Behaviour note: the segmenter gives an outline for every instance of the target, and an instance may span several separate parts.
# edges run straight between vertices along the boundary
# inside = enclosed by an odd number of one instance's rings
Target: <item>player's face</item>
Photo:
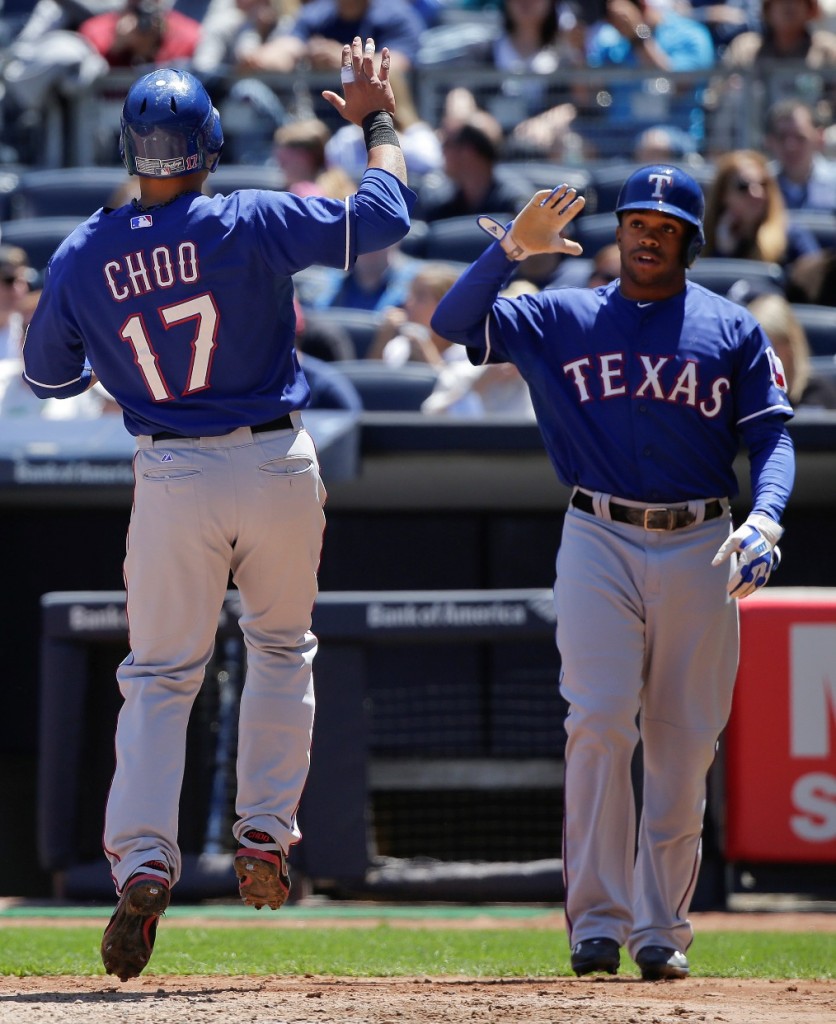
[[[644,210],[628,210],[623,215],[615,235],[620,250],[621,266],[621,292],[625,297],[638,300],[653,301],[668,297],[682,290],[685,283],[685,270],[682,255],[688,229],[683,221],[664,213]]]

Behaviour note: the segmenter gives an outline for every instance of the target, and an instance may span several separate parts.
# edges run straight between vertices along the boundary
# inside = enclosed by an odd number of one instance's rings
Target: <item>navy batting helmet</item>
[[[691,225],[693,229],[684,253],[685,265],[690,266],[699,254],[704,244],[703,223],[705,204],[702,188],[690,175],[675,167],[663,164],[656,164],[640,168],[628,177],[620,191],[615,212],[620,217],[625,210],[653,210],[669,214]]]
[[[120,154],[129,174],[145,177],[177,177],[204,169],[215,170],[224,142],[219,115],[202,83],[188,72],[170,69],[158,69],[140,78],[131,86],[124,103],[121,120]]]

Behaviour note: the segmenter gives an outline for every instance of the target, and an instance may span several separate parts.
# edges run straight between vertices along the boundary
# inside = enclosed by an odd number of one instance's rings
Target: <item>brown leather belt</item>
[[[663,506],[650,506],[646,508],[628,506],[609,498],[608,508],[612,520],[644,528],[649,531],[669,531],[683,528],[696,522],[696,515],[687,508],[671,508]],[[589,514],[596,514],[592,497],[580,491],[576,491],[571,500],[572,506]],[[705,502],[704,520],[711,520],[720,516],[723,512],[723,505],[719,500],[713,499]]]
[[[293,423],[290,413],[276,419],[250,427],[252,433],[261,433],[278,430],[293,429]],[[182,439],[186,436],[170,432],[159,432],[151,435],[153,441]]]

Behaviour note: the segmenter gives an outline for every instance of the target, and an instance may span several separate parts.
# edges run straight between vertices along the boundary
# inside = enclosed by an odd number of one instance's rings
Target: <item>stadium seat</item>
[[[108,203],[115,192],[128,182],[129,177],[124,167],[96,166],[33,169],[22,172],[8,195],[9,212],[6,216],[12,219],[23,219],[41,217],[73,217],[86,218]]]
[[[788,214],[791,223],[803,228],[811,232],[823,249],[829,249],[836,248],[836,212],[829,212],[821,210],[803,209],[789,209]]]
[[[417,258],[424,258],[429,227],[427,222],[416,218],[412,218],[409,231],[405,237],[400,241],[400,249],[405,254]]]
[[[615,232],[618,225],[617,219],[611,211],[602,213],[589,213],[584,211],[572,222],[573,232],[572,236],[582,245],[585,257],[591,258],[604,246],[615,242]]]
[[[355,386],[359,393],[366,411],[419,411],[423,402],[433,391],[437,378],[437,371],[427,364],[419,363],[408,363],[399,367],[394,367],[380,360],[342,360],[335,364]]]
[[[825,378],[836,384],[836,355],[820,355],[812,354],[810,361],[810,368],[812,372],[816,377]]]
[[[445,23],[444,19],[439,25],[424,30],[417,41],[417,50],[415,61],[417,68],[432,66],[446,65],[450,62],[467,58],[474,48],[489,45],[496,33],[499,20],[499,12],[488,8],[480,7],[478,13],[480,17]],[[447,5],[442,5],[441,10],[446,9]]]
[[[583,168],[556,163],[552,161],[521,158],[501,161],[496,166],[497,175],[503,177],[522,178],[530,182],[533,191],[547,188],[551,189],[563,183],[568,184],[577,189],[579,193],[585,196],[590,189],[591,178],[589,173]]]
[[[358,361],[364,359],[374,339],[382,320],[382,312],[375,310],[367,310],[348,307],[332,306],[305,311],[305,316],[324,326],[334,325],[347,331],[353,343]],[[341,368],[345,361],[340,361]]]
[[[19,181],[20,172],[4,168],[0,172],[0,221],[5,221],[11,217],[11,196]]]
[[[784,272],[778,264],[755,260],[720,257],[700,257],[687,273],[690,280],[724,296],[728,296],[732,286],[740,282],[745,282],[749,287],[743,290],[749,294],[740,298],[734,294],[728,297],[745,302],[758,291],[783,293],[784,281]]]
[[[429,222],[421,255],[426,259],[469,264],[475,260],[487,247],[491,242],[490,236],[478,226],[476,216],[467,216],[445,218]],[[492,214],[495,219],[503,224],[513,218],[513,214],[504,212]]]
[[[51,255],[62,241],[86,218],[66,216],[67,217],[46,217],[11,220],[0,223],[0,239],[5,244],[19,246],[26,251],[30,265],[40,273],[44,271]]]
[[[792,303],[792,311],[804,329],[813,356],[832,357],[836,356],[836,307],[801,303]]]

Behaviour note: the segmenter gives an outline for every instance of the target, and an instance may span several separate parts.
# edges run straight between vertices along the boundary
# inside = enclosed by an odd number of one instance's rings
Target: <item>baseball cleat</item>
[[[234,869],[239,879],[239,891],[242,901],[247,905],[260,909],[266,905],[275,910],[279,909],[287,900],[291,886],[285,855],[281,849],[269,850],[247,847],[241,847],[235,855],[233,863]]]
[[[138,873],[131,877],[125,887],[103,935],[101,946],[101,954],[106,973],[115,975],[123,982],[139,976],[149,961],[154,945],[158,920],[169,905],[170,897],[169,882],[156,875]]]
[[[654,946],[646,946],[636,954],[635,960],[641,971],[642,979],[646,981],[652,981],[668,979],[679,979],[688,977],[690,968],[688,961],[684,954],[670,947]]]
[[[620,954],[618,942],[608,938],[594,938],[579,942],[571,949],[571,965],[574,972],[579,977],[590,973],[605,972],[612,975],[616,975],[620,962]]]

